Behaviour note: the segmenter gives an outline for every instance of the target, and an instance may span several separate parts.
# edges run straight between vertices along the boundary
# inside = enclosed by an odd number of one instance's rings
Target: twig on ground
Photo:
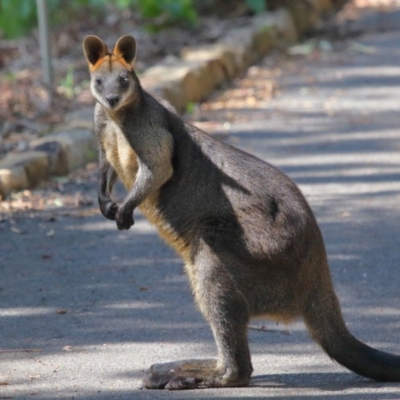
[[[37,348],[33,348],[31,349],[0,349],[0,354],[23,352],[29,352],[27,353],[36,352],[41,352],[44,350],[42,349]]]
[[[279,333],[287,335],[291,335],[291,333],[289,331],[285,330],[286,331],[281,330],[271,329],[266,328],[264,325],[260,326],[252,325],[248,325],[248,329],[253,330],[266,332],[273,333]]]

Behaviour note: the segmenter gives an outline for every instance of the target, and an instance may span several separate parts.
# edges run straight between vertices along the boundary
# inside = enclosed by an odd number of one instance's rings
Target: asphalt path
[[[153,363],[188,358],[216,356],[211,331],[194,305],[180,259],[158,237],[154,228],[137,213],[135,226],[128,232],[119,232],[113,222],[103,219],[93,207],[66,210],[60,207],[54,211],[16,213],[0,222],[0,399],[198,399],[262,399],[400,399],[400,384],[378,383],[359,377],[331,361],[309,337],[301,321],[289,326],[277,325],[267,321],[253,321],[249,333],[254,369],[252,384],[246,388],[212,389],[177,392],[140,390],[140,381],[144,370]],[[400,60],[400,32],[392,27],[388,31],[378,30],[340,44],[332,51],[304,56],[293,56],[281,62],[277,94],[272,100],[258,101],[256,106],[230,110],[243,118],[230,125],[224,140],[280,167],[299,185],[313,208],[325,238],[333,279],[349,329],[360,339],[379,349],[400,354]],[[95,199],[95,183],[73,184],[68,190],[84,190]],[[257,70],[269,69],[269,61],[263,60]]]

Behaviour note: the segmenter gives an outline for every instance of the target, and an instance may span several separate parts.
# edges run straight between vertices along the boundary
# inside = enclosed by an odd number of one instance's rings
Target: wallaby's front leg
[[[113,185],[117,178],[116,172],[105,158],[104,154],[100,150],[100,160],[98,182],[98,201],[100,209],[102,215],[111,220],[115,220],[116,214],[118,209],[118,205],[111,199],[111,193]]]
[[[173,172],[171,161],[172,155],[172,139],[169,132],[165,132],[160,129],[155,137],[146,137],[135,150],[137,154],[138,165],[138,169],[135,181],[131,190],[123,202],[118,208],[116,215],[116,221],[118,229],[122,230],[124,229],[128,230],[134,224],[133,213],[134,209],[138,206],[150,195],[159,190],[161,186],[169,180]],[[128,137],[128,141],[133,139]]]
[[[152,171],[144,165],[139,163],[139,166],[135,182],[132,189],[123,202],[118,208],[115,219],[117,224],[118,229],[122,230],[124,229],[128,230],[134,224],[133,213],[135,208],[142,203],[142,202],[148,195],[152,191],[157,189],[157,185],[155,185],[155,172]]]

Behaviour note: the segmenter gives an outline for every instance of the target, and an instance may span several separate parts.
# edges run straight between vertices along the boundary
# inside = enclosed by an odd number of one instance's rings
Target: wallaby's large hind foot
[[[213,387],[242,386],[246,386],[250,379],[250,375],[246,376],[241,376],[236,373],[232,373],[229,369],[217,367],[217,360],[211,359],[205,359],[203,360],[184,360],[173,362],[152,365],[147,372],[147,376],[143,380],[143,387],[150,389],[163,389],[176,390],[191,389]]]

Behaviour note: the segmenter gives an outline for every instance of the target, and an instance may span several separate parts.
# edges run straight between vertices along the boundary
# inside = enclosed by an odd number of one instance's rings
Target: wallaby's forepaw
[[[243,386],[248,384],[250,376],[243,378],[236,376],[234,377],[226,373],[226,370],[217,368],[217,360],[209,359],[204,360],[185,360],[161,364],[155,364],[151,366],[143,380],[143,387],[149,389],[160,389],[179,390],[212,387]]]
[[[115,218],[117,226],[119,230],[129,230],[134,224],[133,214],[133,210],[129,207],[120,206],[117,211],[116,214]]]
[[[116,214],[118,209],[118,205],[114,202],[111,200],[102,200],[104,201],[99,200],[99,202],[100,210],[103,216],[110,220],[115,220],[116,218]]]

